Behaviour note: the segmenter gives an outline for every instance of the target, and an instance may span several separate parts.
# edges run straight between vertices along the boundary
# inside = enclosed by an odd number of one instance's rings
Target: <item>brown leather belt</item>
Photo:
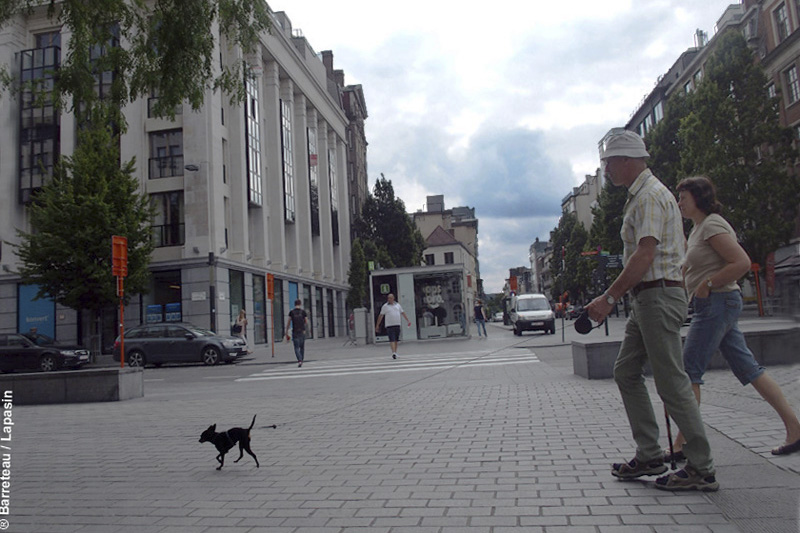
[[[662,279],[657,280],[642,282],[633,287],[632,292],[635,295],[644,290],[659,287],[683,287],[683,282],[679,281]]]

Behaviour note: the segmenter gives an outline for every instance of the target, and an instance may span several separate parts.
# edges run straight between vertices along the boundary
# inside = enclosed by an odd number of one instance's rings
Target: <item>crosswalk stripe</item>
[[[472,354],[456,358],[446,357],[432,357],[428,355],[413,358],[408,356],[396,361],[388,361],[384,358],[365,360],[343,364],[329,363],[308,365],[302,370],[292,367],[286,367],[279,369],[268,370],[237,379],[237,382],[259,381],[281,379],[296,379],[310,377],[333,377],[337,376],[371,374],[389,372],[402,372],[462,367],[487,366],[534,363],[541,362],[534,354],[521,354],[517,352],[495,353],[490,355],[483,351],[484,357],[476,357]]]

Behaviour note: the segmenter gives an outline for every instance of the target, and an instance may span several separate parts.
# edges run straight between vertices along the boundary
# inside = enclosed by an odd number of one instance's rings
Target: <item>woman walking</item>
[[[684,346],[684,364],[698,402],[701,398],[700,387],[703,383],[702,377],[714,353],[719,350],[733,372],[743,385],[751,384],[779,415],[785,427],[786,437],[784,443],[771,450],[773,455],[784,455],[800,451],[800,422],[777,384],[756,361],[738,327],[738,318],[742,309],[742,296],[737,282],[749,269],[752,261],[737,241],[734,230],[720,214],[721,206],[716,198],[715,189],[711,181],[703,176],[683,179],[678,185],[679,207],[684,218],[692,219],[693,226],[688,239],[688,247],[683,267],[686,287],[694,297],[694,313]],[[675,439],[675,460],[683,460],[681,448],[685,440],[680,432]]]
[[[250,349],[248,341],[246,337],[246,327],[248,322],[246,318],[246,311],[242,307],[236,320],[236,326],[238,326],[238,332],[235,334],[239,337],[244,340],[247,352],[249,354],[253,353]]]

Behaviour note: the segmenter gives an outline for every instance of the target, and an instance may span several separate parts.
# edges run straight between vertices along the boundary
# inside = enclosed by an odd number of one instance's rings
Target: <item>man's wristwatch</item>
[[[709,290],[713,288],[713,285],[710,277],[706,281],[706,285],[709,289]]]
[[[612,306],[615,305],[615,304],[617,301],[612,295],[607,292],[605,294],[605,298],[608,304]]]

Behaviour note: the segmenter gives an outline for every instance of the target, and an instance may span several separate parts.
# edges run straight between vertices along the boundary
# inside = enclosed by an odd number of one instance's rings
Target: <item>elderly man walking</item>
[[[614,377],[619,389],[637,447],[635,457],[627,463],[612,464],[612,475],[622,480],[665,473],[664,453],[659,443],[659,428],[644,378],[644,364],[650,362],[657,392],[687,440],[683,448],[688,464],[681,470],[657,479],[655,485],[659,489],[681,491],[691,490],[714,491],[718,489],[710,447],[690,381],[683,368],[680,329],[687,313],[687,297],[682,282],[681,265],[685,251],[685,239],[682,228],[682,219],[675,197],[647,167],[646,160],[649,156],[642,139],[635,132],[615,128],[604,139],[601,158],[605,164],[605,175],[616,186],[626,186],[629,197],[624,207],[622,230],[624,269],[604,294],[593,300],[587,307],[591,319],[601,322],[627,291],[632,293],[632,312],[626,324],[625,335],[614,366]]]

